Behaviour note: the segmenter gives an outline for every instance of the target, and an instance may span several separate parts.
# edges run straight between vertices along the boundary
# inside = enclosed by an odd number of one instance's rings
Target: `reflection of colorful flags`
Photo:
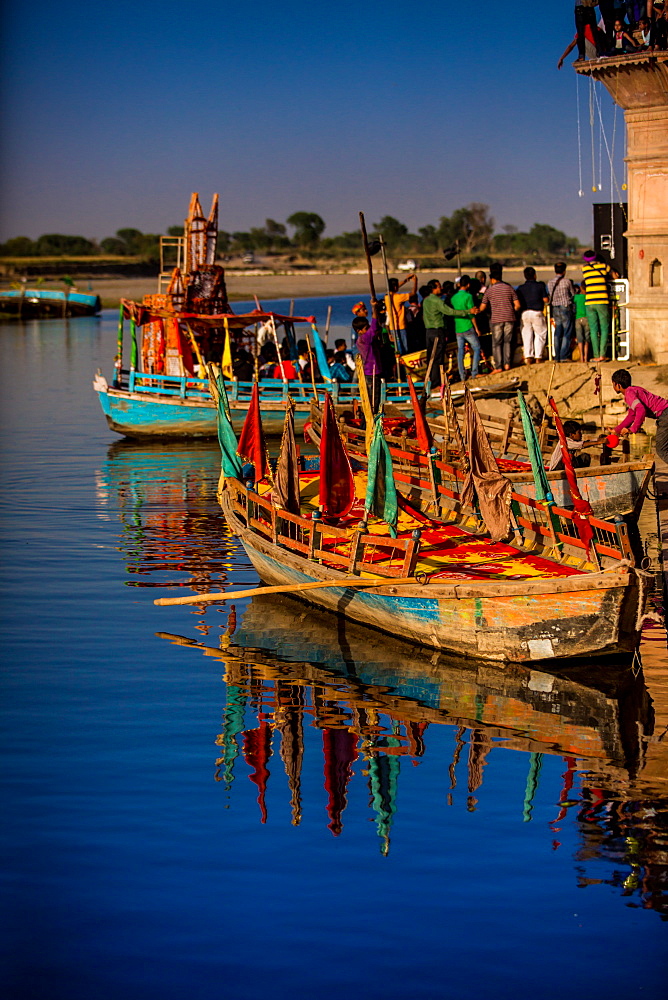
[[[335,836],[339,835],[343,826],[341,818],[347,804],[347,787],[352,775],[352,765],[357,758],[357,736],[346,729],[323,729],[323,748],[325,760],[325,788],[328,793],[327,811],[330,818],[329,828]]]
[[[248,765],[254,769],[249,779],[258,786],[258,796],[257,800],[260,807],[261,817],[261,822],[265,823],[267,819],[267,812],[265,799],[267,782],[270,772],[266,765],[271,755],[272,730],[267,720],[261,720],[259,729],[246,730],[243,734],[243,749],[244,757]]]
[[[390,452],[383,431],[382,414],[375,416],[374,432],[368,460],[368,476],[365,503],[365,517],[371,512],[387,523],[393,538],[397,538],[398,502]]]
[[[589,554],[591,544],[594,534],[591,524],[585,515],[593,515],[593,511],[589,502],[580,493],[575,470],[573,465],[571,452],[568,445],[565,431],[554,400],[551,396],[549,402],[554,414],[555,425],[558,433],[560,443],[562,460],[569,486],[575,512],[575,524],[580,538]]]
[[[254,466],[256,483],[268,473],[267,451],[261,419],[258,382],[254,382],[251,399],[238,444],[238,453],[245,461],[249,462]]]
[[[412,406],[415,415],[416,433],[418,443],[420,448],[424,454],[429,454],[433,441],[430,429],[427,424],[423,410],[420,404],[411,374],[406,370],[406,375],[408,383]]]
[[[294,403],[289,397],[288,399],[279,456],[276,468],[274,488],[272,494],[272,498],[276,504],[291,513],[299,515],[300,511],[299,461],[294,426]]]
[[[330,394],[325,393],[322,418],[320,452],[320,491],[319,498],[323,516],[329,517],[344,517],[350,510],[355,498],[353,475],[349,457],[342,440]]]
[[[400,757],[381,755],[370,760],[368,765],[369,781],[373,807],[376,814],[376,828],[381,841],[381,852],[384,856],[388,856],[390,845],[390,831],[396,809],[396,802],[398,778],[400,771]],[[397,746],[401,742],[397,739],[388,738],[388,746]]]

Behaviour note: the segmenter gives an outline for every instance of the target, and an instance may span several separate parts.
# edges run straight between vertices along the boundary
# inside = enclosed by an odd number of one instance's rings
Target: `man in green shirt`
[[[581,361],[588,362],[591,349],[591,343],[589,323],[587,316],[585,303],[586,297],[583,285],[575,285],[576,292],[573,297],[575,308],[575,333],[577,342],[580,348],[581,356]]]
[[[473,319],[469,316],[465,318],[455,318],[454,322],[457,341],[457,363],[461,382],[465,382],[467,377],[464,365],[465,344],[468,343],[473,353],[470,377],[475,378],[478,374],[478,369],[481,352],[480,342]],[[459,280],[459,290],[451,297],[451,304],[454,309],[459,310],[474,309],[474,299],[469,290],[470,286],[470,277],[463,274]]]
[[[471,307],[464,309],[456,309],[446,304],[441,297],[442,288],[439,280],[433,279],[426,285],[431,292],[423,299],[423,317],[426,333],[426,343],[428,364],[431,359],[433,350],[435,354],[430,377],[432,388],[438,388],[441,383],[441,368],[443,361],[445,346],[445,317],[452,317],[466,318],[478,312],[478,307]]]

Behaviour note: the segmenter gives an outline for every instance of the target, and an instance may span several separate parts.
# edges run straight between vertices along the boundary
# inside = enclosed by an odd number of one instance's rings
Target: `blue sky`
[[[597,127],[594,137],[595,157],[603,149],[603,190],[592,195],[591,137],[586,81],[580,81],[585,197],[579,197],[576,80],[569,61],[559,73],[556,60],[574,35],[572,1],[405,4],[396,2],[282,3],[201,2],[183,5],[119,0],[102,8],[72,0],[5,1],[1,34],[3,121],[0,238],[60,231],[100,239],[127,225],[158,234],[183,220],[191,190],[199,191],[206,208],[214,191],[221,195],[220,227],[230,231],[263,224],[268,215],[280,221],[298,209],[319,212],[330,235],[356,228],[360,208],[371,223],[390,213],[414,230],[471,201],[487,202],[498,224],[526,228],[545,221],[587,241],[591,234],[591,201],[610,201],[610,166]],[[612,144],[613,104],[605,92],[601,95],[608,145]],[[619,111],[615,142],[618,179],[622,183],[623,129]]]

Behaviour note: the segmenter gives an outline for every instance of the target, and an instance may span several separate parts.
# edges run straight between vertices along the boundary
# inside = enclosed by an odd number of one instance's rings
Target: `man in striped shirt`
[[[593,251],[589,250],[584,253],[582,273],[586,294],[585,304],[587,317],[589,324],[593,355],[593,360],[598,361],[605,360],[608,339],[610,331],[610,305],[609,282],[611,271],[610,267],[598,258]]]
[[[502,265],[496,262],[490,266],[490,285],[485,292],[480,308],[481,313],[489,308],[491,312],[491,321],[492,337],[495,371],[510,370],[512,362],[512,341],[516,318],[516,314],[521,308],[517,294],[512,286],[502,280]]]
[[[574,324],[574,295],[575,291],[573,283],[566,275],[566,265],[563,261],[554,265],[555,277],[548,282],[549,301],[554,329],[554,362],[560,362],[570,360],[571,354],[571,346]]]

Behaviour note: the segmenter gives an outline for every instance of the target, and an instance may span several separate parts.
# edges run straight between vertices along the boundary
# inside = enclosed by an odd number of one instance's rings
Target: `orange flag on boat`
[[[575,512],[577,516],[575,520],[578,533],[588,552],[594,535],[593,528],[585,515],[593,515],[593,511],[589,502],[580,493],[575,470],[573,465],[571,453],[568,447],[566,434],[554,400],[549,396],[549,404],[554,414],[555,425],[558,433],[561,449],[561,457],[568,482]]]
[[[251,399],[238,444],[238,453],[240,457],[254,466],[255,472],[255,483],[265,477],[268,471],[267,453],[265,439],[261,420],[258,383],[254,382]]]
[[[341,436],[330,394],[325,392],[321,431],[320,456],[320,487],[319,498],[323,516],[328,517],[344,517],[350,510],[355,498],[354,482],[350,460]]]
[[[412,406],[415,415],[416,435],[419,446],[421,450],[424,454],[428,455],[433,444],[433,440],[431,432],[427,424],[424,412],[420,404],[411,374],[406,370],[406,375],[408,383]]]

